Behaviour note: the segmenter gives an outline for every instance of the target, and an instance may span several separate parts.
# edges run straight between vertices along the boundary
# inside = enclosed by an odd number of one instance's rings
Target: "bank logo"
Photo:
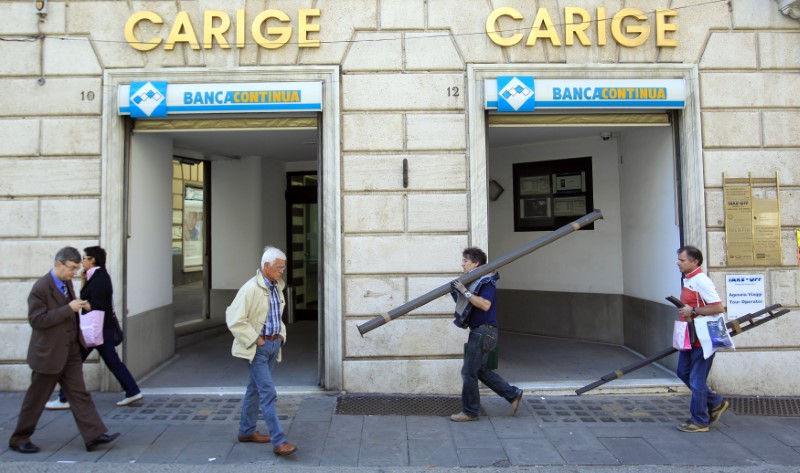
[[[501,76],[497,78],[498,94],[498,112],[530,112],[535,110],[534,77]]]
[[[130,86],[130,117],[135,118],[167,117],[166,97],[167,81],[162,82],[133,82]]]

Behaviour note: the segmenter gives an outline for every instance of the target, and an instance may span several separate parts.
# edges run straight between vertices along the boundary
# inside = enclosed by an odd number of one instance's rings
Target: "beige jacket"
[[[234,338],[231,352],[234,357],[244,358],[252,362],[257,348],[256,341],[266,322],[266,316],[269,309],[269,302],[270,292],[260,271],[241,287],[232,303],[226,310],[226,323]],[[280,278],[277,282],[280,301],[280,313],[282,317],[286,302],[283,292],[286,283]],[[286,339],[286,332],[285,325],[281,319],[281,326],[279,334],[284,345]],[[281,362],[281,352],[279,351],[277,361]]]

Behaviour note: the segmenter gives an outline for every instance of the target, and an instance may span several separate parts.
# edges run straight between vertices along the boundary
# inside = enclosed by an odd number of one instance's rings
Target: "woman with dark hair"
[[[84,248],[82,280],[80,298],[88,302],[91,310],[104,310],[103,344],[95,347],[90,347],[82,353],[84,361],[93,349],[97,349],[100,356],[125,391],[125,398],[115,404],[119,406],[126,406],[142,399],[141,391],[128,369],[117,354],[113,340],[113,322],[112,318],[116,317],[113,308],[113,289],[110,277],[105,268],[106,260],[106,252],[101,246],[93,246]],[[51,410],[66,409],[71,408],[62,389],[56,399],[47,403],[46,408]]]

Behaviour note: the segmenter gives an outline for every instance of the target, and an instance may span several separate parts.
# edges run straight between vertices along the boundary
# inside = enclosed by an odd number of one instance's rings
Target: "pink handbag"
[[[94,310],[80,315],[80,328],[87,347],[95,347],[103,344],[103,333],[104,311],[98,310]]]
[[[674,321],[673,342],[673,348],[680,350],[690,350],[692,347],[690,340],[688,322],[678,320]]]

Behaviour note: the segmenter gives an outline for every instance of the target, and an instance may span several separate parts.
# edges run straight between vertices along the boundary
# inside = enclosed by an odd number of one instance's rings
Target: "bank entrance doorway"
[[[643,114],[541,115],[487,115],[488,243],[490,259],[503,255],[595,209],[601,209],[604,218],[502,268],[498,291],[498,319],[502,330],[499,372],[508,380],[533,389],[563,389],[566,393],[596,380],[607,373],[670,346],[671,326],[676,314],[663,298],[680,293],[680,277],[675,265],[676,251],[681,245],[680,184],[674,117],[666,111]],[[674,360],[667,359],[662,366],[652,365],[628,376],[614,386],[657,386],[681,388],[672,371]]]
[[[264,245],[277,246],[287,254],[287,308],[283,318],[287,326],[287,340],[283,350],[283,362],[276,366],[274,377],[277,386],[317,389],[323,374],[320,360],[321,318],[317,283],[321,278],[319,230],[320,208],[315,202],[303,203],[301,220],[289,202],[292,176],[304,176],[302,188],[315,197],[320,183],[317,177],[321,154],[317,115],[252,118],[242,119],[208,120],[200,118],[180,121],[160,120],[134,121],[130,136],[130,205],[131,235],[127,247],[128,306],[139,300],[140,306],[130,319],[149,325],[149,332],[138,340],[138,350],[163,352],[165,360],[143,375],[140,384],[147,391],[234,391],[244,389],[247,375],[246,362],[230,355],[232,339],[225,322],[225,310],[245,282],[256,275]],[[137,357],[132,346],[128,358]]]

